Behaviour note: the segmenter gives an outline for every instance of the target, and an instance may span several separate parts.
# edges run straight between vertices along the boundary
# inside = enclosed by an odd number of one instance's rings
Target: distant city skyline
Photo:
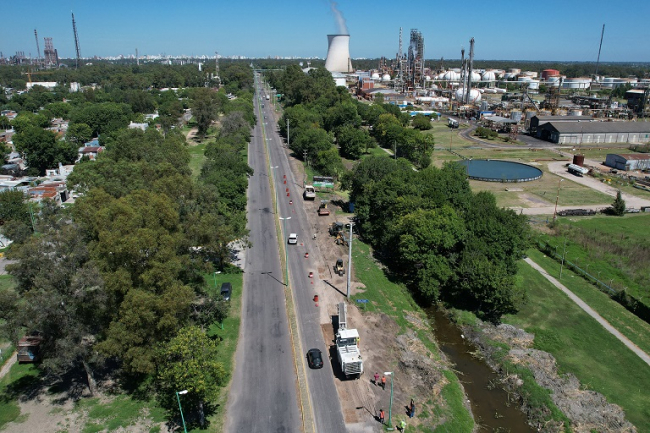
[[[350,55],[354,58],[394,57],[398,50],[399,28],[403,28],[403,51],[408,52],[410,29],[418,29],[425,38],[425,59],[459,59],[461,47],[469,49],[469,38],[475,37],[475,60],[581,61],[596,62],[602,24],[606,26],[600,62],[650,62],[650,28],[642,23],[650,14],[650,1],[627,2],[624,8],[605,1],[570,1],[548,0],[542,3],[504,6],[475,1],[434,3],[418,0],[408,2],[339,0],[334,8],[328,0],[286,0],[281,2],[243,1],[236,2],[148,0],[132,1],[91,2],[75,0],[36,0],[31,2],[9,2],[3,6],[3,24],[0,28],[0,52],[9,57],[20,51],[33,58],[37,56],[34,29],[38,31],[41,56],[44,48],[44,37],[50,37],[61,58],[73,58],[75,54],[71,12],[75,14],[81,53],[83,58],[133,56],[137,47],[139,55],[206,56],[213,58],[216,50],[222,57],[242,56],[246,58],[325,58],[327,50],[327,35],[341,32],[346,26],[350,36]]]

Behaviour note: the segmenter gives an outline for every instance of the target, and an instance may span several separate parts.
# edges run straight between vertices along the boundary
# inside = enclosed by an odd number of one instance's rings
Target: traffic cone
[[[309,254],[307,251],[305,254],[305,258],[309,258]]]
[[[308,278],[313,278],[313,272],[310,271],[308,276],[310,277]]]

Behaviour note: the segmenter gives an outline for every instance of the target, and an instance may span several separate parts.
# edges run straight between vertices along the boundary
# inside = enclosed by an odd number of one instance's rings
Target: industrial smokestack
[[[353,72],[349,50],[349,45],[350,35],[346,34],[338,34],[336,35],[328,35],[328,51],[325,66],[326,69],[331,72],[344,72],[346,73]]]
[[[473,37],[470,40],[470,46],[468,72],[467,84],[468,83],[466,94],[466,98],[465,102],[469,105],[470,99],[470,95],[472,84],[473,63],[474,55],[474,45],[475,41]]]

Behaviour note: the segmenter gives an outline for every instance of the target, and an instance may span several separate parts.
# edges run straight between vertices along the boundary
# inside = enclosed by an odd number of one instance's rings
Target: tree
[[[356,160],[373,145],[373,140],[365,129],[359,129],[351,125],[346,125],[339,128],[337,136],[337,141],[340,147],[341,153],[347,158]]]
[[[55,168],[58,163],[66,164],[70,164],[74,162],[77,156],[77,148],[68,144],[64,141],[56,139],[56,135],[50,131],[45,130],[32,126],[25,129],[21,132],[16,133],[13,140],[16,146],[16,150],[24,155],[29,169],[39,175],[44,175],[47,168]]]
[[[92,130],[87,124],[83,123],[77,123],[69,126],[65,136],[66,141],[73,145],[77,147],[81,147],[85,143],[92,139]]]
[[[431,121],[429,117],[421,114],[416,114],[412,120],[412,124],[413,128],[420,130],[428,130],[432,128]]]
[[[30,217],[29,210],[25,200],[25,196],[23,192],[18,190],[6,190],[0,192],[0,226],[11,220],[21,221],[25,223],[29,223]]]
[[[209,338],[199,327],[191,326],[180,330],[177,335],[167,343],[162,351],[159,359],[160,367],[158,377],[162,391],[163,401],[170,410],[176,410],[176,399],[175,392],[183,389],[189,392],[183,396],[183,405],[188,412],[198,411],[201,428],[205,425],[206,404],[215,401],[219,395],[220,387],[225,383],[226,375],[223,365],[216,360],[218,356],[218,349],[217,342]]]
[[[83,123],[87,125],[91,128],[93,137],[102,134],[106,134],[127,127],[133,113],[131,108],[128,104],[109,102],[102,102],[100,103],[87,103],[73,109],[70,114],[70,126],[77,124]]]
[[[622,216],[625,214],[626,208],[626,204],[623,198],[620,190],[618,190],[617,193],[616,197],[613,203],[612,202],[611,210],[612,214],[618,216]]]
[[[216,120],[220,108],[217,104],[216,93],[212,89],[206,88],[199,88],[194,90],[192,98],[192,113],[197,123],[198,131],[198,135],[201,137],[205,137],[209,128],[214,120]]]
[[[44,357],[43,365],[51,374],[62,375],[81,366],[85,370],[90,392],[94,394],[96,390],[93,365],[100,360],[93,345],[107,326],[107,313],[111,304],[98,269],[88,261],[89,256],[83,234],[77,225],[70,223],[63,223],[56,226],[49,224],[41,225],[39,237],[33,237],[10,251],[10,257],[18,262],[7,267],[17,283],[16,289],[22,300],[16,304],[17,324],[29,331],[38,330],[44,338],[42,349]]]
[[[156,343],[170,339],[188,320],[191,313],[190,306],[196,295],[179,277],[190,267],[187,254],[183,252],[184,238],[180,230],[178,210],[169,196],[140,190],[115,200],[101,190],[93,190],[75,204],[75,218],[90,238],[90,256],[101,272],[107,292],[116,299],[116,308],[112,313],[111,322],[106,334],[106,339],[97,346],[100,351],[110,356],[120,356],[127,371],[148,374],[155,370],[154,357]]]

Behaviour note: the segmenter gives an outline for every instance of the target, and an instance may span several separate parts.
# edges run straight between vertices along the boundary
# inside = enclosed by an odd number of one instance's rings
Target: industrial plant
[[[470,37],[467,55],[464,47],[460,52],[461,68],[444,69],[442,58],[439,68],[425,66],[425,40],[421,30],[411,29],[407,51],[403,49],[403,31],[400,27],[398,49],[394,58],[381,57],[375,69],[353,72],[350,54],[350,34],[328,36],[328,51],[325,65],[339,85],[345,85],[361,99],[372,100],[381,93],[383,100],[405,107],[412,105],[425,114],[443,111],[462,119],[474,120],[495,131],[510,133],[515,140],[518,133],[527,132],[536,137],[557,143],[606,142],[647,142],[650,138],[650,129],[627,121],[650,116],[650,79],[639,77],[609,77],[595,74],[589,77],[565,77],[557,70],[527,71],[516,68],[504,69],[478,69],[474,67],[476,40]],[[613,99],[613,90],[622,86],[629,90],[624,93],[625,105]],[[548,125],[530,124],[533,117]],[[599,125],[588,125],[584,122],[599,123]]]

